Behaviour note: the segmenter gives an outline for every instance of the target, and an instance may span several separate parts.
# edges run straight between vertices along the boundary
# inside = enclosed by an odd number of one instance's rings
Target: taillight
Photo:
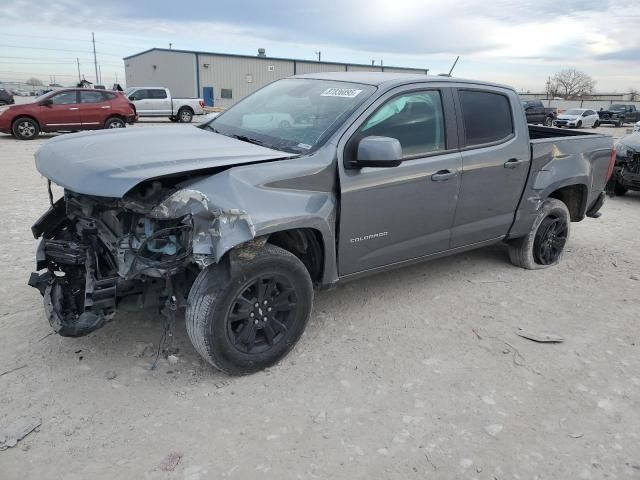
[[[204,108],[205,106],[205,104],[203,100],[199,100],[199,104],[201,108]]]
[[[611,153],[610,162],[608,169],[606,180],[608,182],[611,177],[613,173],[614,168],[617,154],[617,152],[615,148],[613,148]]]

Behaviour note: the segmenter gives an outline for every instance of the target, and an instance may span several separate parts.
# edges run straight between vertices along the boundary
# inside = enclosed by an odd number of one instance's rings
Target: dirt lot
[[[46,185],[33,166],[33,154],[47,139],[23,143],[0,135],[0,160],[4,171],[0,190],[1,258],[5,274],[0,284],[0,373],[25,366],[0,377],[0,429],[22,415],[41,417],[43,425],[13,448],[0,452],[0,479],[186,479],[256,478],[539,479],[640,478],[640,331],[638,327],[640,276],[640,194],[607,201],[601,219],[574,224],[568,251],[560,267],[534,272],[512,268],[501,245],[399,270],[318,293],[310,326],[296,349],[277,367],[248,377],[228,378],[201,362],[189,342],[181,318],[174,339],[179,350],[177,366],[161,360],[156,371],[148,368],[161,335],[161,321],[153,312],[120,318],[86,338],[66,339],[50,334],[38,293],[25,283],[34,265],[35,245],[28,227],[47,207]],[[535,344],[514,334],[518,327],[561,334],[565,343]],[[160,464],[171,451],[183,456],[174,471],[162,471]]]

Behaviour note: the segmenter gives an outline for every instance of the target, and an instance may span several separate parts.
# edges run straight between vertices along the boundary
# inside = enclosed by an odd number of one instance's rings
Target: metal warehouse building
[[[146,86],[160,86],[169,88],[175,97],[203,97],[207,106],[228,107],[254,91],[275,80],[297,74],[339,71],[383,71],[399,73],[427,73],[429,69],[408,68],[374,65],[326,62],[268,57],[261,48],[258,55],[254,56],[156,48],[154,48],[124,58],[127,87]]]

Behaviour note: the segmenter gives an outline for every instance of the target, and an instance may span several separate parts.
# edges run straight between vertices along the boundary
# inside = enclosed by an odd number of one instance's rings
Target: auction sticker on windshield
[[[327,97],[334,97],[353,98],[363,91],[361,89],[345,88],[328,88],[320,95]]]

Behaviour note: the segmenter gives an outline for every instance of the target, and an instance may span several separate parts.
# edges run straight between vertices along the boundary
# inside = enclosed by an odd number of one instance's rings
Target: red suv
[[[0,107],[0,132],[12,134],[18,139],[27,140],[36,138],[40,132],[71,131],[110,128],[125,128],[127,123],[132,124],[138,119],[135,107],[121,92],[87,89],[63,89],[48,93],[35,99],[33,103],[4,107]]]

